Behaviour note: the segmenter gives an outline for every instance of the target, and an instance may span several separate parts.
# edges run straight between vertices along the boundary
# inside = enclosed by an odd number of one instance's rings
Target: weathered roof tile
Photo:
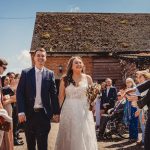
[[[125,14],[107,13],[109,14],[101,13],[45,13],[39,12],[41,13],[37,13],[36,18],[33,36],[32,40],[31,51],[36,49],[38,47],[44,46],[48,52],[91,52],[89,53],[96,52],[106,52],[113,51],[118,52],[131,51],[135,52],[136,51],[145,51],[150,49],[150,14]]]

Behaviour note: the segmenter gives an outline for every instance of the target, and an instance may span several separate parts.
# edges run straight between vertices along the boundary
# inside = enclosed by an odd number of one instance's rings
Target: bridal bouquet
[[[86,96],[88,97],[88,101],[90,105],[89,108],[89,110],[92,110],[92,106],[93,108],[92,104],[96,98],[98,94],[99,94],[101,89],[101,85],[96,83],[91,84],[93,85],[89,85],[86,91]]]

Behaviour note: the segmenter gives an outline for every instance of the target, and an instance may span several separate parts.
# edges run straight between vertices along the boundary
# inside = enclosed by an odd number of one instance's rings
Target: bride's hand
[[[59,122],[60,118],[60,116],[58,115],[54,115],[53,117],[53,121],[57,123]]]

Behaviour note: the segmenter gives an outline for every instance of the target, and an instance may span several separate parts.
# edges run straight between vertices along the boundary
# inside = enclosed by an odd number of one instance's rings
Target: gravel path
[[[144,148],[136,145],[135,143],[129,143],[128,140],[124,139],[121,139],[117,137],[114,137],[113,140],[107,140],[99,141],[98,144],[99,150],[144,150]],[[52,123],[52,126],[51,131],[49,135],[48,150],[53,150],[54,148],[56,138],[58,130],[58,126],[59,124]],[[25,136],[24,138],[24,133],[20,133],[21,137],[23,137],[23,140],[25,144],[22,146],[15,146],[14,150],[27,150],[26,145]],[[141,137],[141,134],[140,135]]]

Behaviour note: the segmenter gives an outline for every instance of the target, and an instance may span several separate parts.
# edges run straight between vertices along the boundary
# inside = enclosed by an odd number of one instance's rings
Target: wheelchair
[[[114,115],[110,116],[109,115],[109,120],[107,121],[103,136],[104,137],[107,139],[113,138],[112,137],[112,135],[115,135],[120,137],[124,139],[128,139],[129,137],[129,129],[128,125],[126,125],[123,121],[123,111],[121,112],[119,112]]]

